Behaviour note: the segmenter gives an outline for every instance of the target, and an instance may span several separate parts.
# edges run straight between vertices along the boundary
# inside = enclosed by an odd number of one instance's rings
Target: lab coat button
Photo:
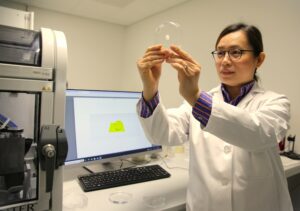
[[[231,152],[231,147],[227,145],[224,147],[224,153],[227,154]]]

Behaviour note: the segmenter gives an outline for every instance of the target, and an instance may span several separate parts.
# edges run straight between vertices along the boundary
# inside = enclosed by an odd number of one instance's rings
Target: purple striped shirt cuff
[[[159,96],[158,91],[155,96],[149,101],[146,101],[142,95],[141,106],[141,111],[140,116],[144,118],[146,118],[150,117],[153,113],[153,112],[159,103]]]
[[[212,96],[207,93],[202,91],[200,94],[200,96],[194,106],[192,110],[192,113],[195,118],[204,126],[206,126],[208,121],[211,114],[212,106]]]

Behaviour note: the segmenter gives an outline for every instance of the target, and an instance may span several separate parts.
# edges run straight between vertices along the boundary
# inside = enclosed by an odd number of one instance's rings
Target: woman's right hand
[[[166,58],[168,58],[169,52],[168,50],[162,48],[162,45],[156,45],[148,48],[145,53],[143,57],[137,61],[137,65],[143,85],[143,96],[146,101],[150,100],[154,97],[158,90],[159,81],[161,74],[161,67]]]

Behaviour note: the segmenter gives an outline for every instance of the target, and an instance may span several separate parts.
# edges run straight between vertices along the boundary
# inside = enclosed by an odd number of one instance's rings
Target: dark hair
[[[220,40],[226,35],[230,33],[235,32],[241,30],[245,32],[246,36],[251,47],[252,47],[254,56],[257,57],[259,56],[262,51],[263,53],[263,45],[262,36],[260,30],[256,27],[252,25],[248,25],[244,23],[238,23],[227,26],[222,32],[221,32],[216,42],[215,47],[216,49]],[[254,78],[257,82],[258,79],[256,75],[256,74],[254,74]],[[256,69],[255,72],[256,73]]]

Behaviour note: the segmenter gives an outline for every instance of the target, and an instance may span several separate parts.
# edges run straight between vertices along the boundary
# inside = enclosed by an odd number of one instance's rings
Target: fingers
[[[146,52],[158,50],[162,49],[162,45],[160,44],[152,46],[151,46],[147,48]]]
[[[139,68],[144,69],[149,69],[154,66],[158,64],[159,64],[163,63],[165,59],[164,60],[164,56],[160,55],[153,55],[155,56],[150,56],[144,57],[139,60],[138,60],[137,64]]]
[[[154,45],[156,46],[152,46],[147,49],[143,57],[143,58],[148,57],[154,55],[158,55],[164,57],[166,59],[168,58],[171,53],[172,52],[168,49],[166,49],[162,48],[162,45]]]
[[[200,65],[198,64],[193,63],[195,62],[191,62],[187,60],[185,60],[177,56],[175,57],[173,56],[169,58],[165,61],[168,63],[173,64],[178,64],[183,68],[187,67],[186,66],[191,68],[194,69],[200,70]]]
[[[163,63],[164,59],[156,59],[146,60],[142,59],[138,61],[137,64],[139,68],[143,70],[145,69],[149,69],[154,66],[159,64]]]
[[[160,69],[161,68],[161,64],[165,61],[173,66],[176,70],[181,71],[187,74],[188,76],[193,75],[193,72],[200,72],[200,66],[188,53],[176,46],[171,46],[170,49],[164,49],[161,44],[160,45],[156,45],[148,47],[143,56],[137,63],[138,68],[142,71],[154,70],[158,68]]]
[[[173,45],[169,48],[173,51],[170,54],[169,58],[166,61],[166,62],[171,64],[176,70],[181,72],[181,74],[183,73],[188,77],[199,74],[201,69],[200,65],[186,52],[180,49],[179,47]]]
[[[140,70],[148,70],[155,66],[160,64],[163,63],[166,57],[166,53],[164,49],[162,49],[162,45],[156,45],[148,48],[142,58],[137,61],[137,65]]]
[[[190,64],[184,63],[171,63],[171,66],[175,68],[178,72],[179,74],[183,74],[188,77],[192,77],[199,74],[200,72],[200,71],[199,67],[194,65],[195,64],[189,63]]]
[[[177,54],[172,54],[171,57],[179,57],[190,62],[194,64],[199,65],[192,57],[191,55],[190,55],[185,51],[179,48],[178,46],[173,45],[169,47],[171,48],[170,49],[176,53]]]

